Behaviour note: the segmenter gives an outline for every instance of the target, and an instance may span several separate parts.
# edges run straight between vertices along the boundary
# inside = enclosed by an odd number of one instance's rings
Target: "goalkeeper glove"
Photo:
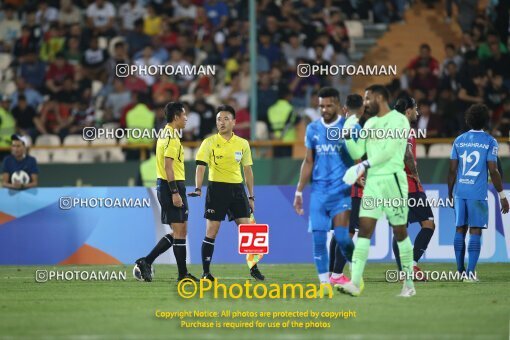
[[[351,185],[352,185],[356,182],[359,177],[361,177],[370,166],[370,163],[366,160],[362,162],[350,167],[346,172],[343,178],[343,180],[346,184]]]

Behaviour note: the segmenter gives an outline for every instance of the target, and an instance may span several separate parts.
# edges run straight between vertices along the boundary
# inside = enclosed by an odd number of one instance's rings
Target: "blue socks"
[[[475,273],[475,269],[479,258],[481,247],[481,235],[470,234],[470,238],[468,246],[468,252],[469,256],[468,263],[468,275],[473,274]]]
[[[350,262],[352,262],[352,257],[354,249],[354,244],[352,240],[349,235],[349,229],[348,227],[340,226],[336,226],[334,229],[334,235],[337,243],[346,259]]]
[[[467,234],[456,232],[454,239],[454,246],[455,254],[457,265],[457,269],[460,273],[465,271],[464,258],[465,260],[465,235]]]
[[[313,231],[313,251],[314,261],[319,275],[320,274],[329,273],[329,261],[327,247],[326,245],[327,241],[327,231]]]

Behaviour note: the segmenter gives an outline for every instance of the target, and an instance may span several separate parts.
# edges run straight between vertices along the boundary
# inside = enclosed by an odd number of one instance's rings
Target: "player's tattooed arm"
[[[412,176],[416,179],[416,181],[420,182],[419,177],[419,176],[415,161],[412,151],[412,146],[408,144],[406,150],[404,158],[404,162],[407,167],[410,171]]]

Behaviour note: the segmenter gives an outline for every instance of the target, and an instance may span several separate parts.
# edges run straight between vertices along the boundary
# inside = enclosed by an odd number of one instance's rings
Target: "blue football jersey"
[[[305,146],[313,151],[314,163],[311,182],[312,182],[312,190],[317,190],[329,193],[335,193],[344,191],[350,189],[350,186],[344,183],[342,179],[348,168],[354,164],[346,148],[344,139],[331,138],[332,133],[328,135],[328,129],[336,129],[340,132],[343,127],[346,119],[340,115],[336,121],[328,125],[324,122],[322,118],[311,123],[307,126],[305,138]],[[334,134],[338,137],[340,135]]]
[[[486,200],[488,188],[488,168],[487,161],[497,162],[498,148],[498,144],[496,140],[487,133],[482,131],[470,130],[457,137],[453,144],[450,159],[454,159],[458,160],[458,165],[456,182],[454,188],[454,196],[460,198],[476,200]]]

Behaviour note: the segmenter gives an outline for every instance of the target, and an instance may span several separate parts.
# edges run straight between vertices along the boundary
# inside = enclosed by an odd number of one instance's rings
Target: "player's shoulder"
[[[234,134],[233,136],[234,140],[234,142],[238,144],[243,146],[243,147],[248,145],[249,147],[249,143],[248,140],[242,137],[238,136]]]
[[[26,157],[26,161],[30,163],[37,163],[37,161],[35,157],[28,155]]]

